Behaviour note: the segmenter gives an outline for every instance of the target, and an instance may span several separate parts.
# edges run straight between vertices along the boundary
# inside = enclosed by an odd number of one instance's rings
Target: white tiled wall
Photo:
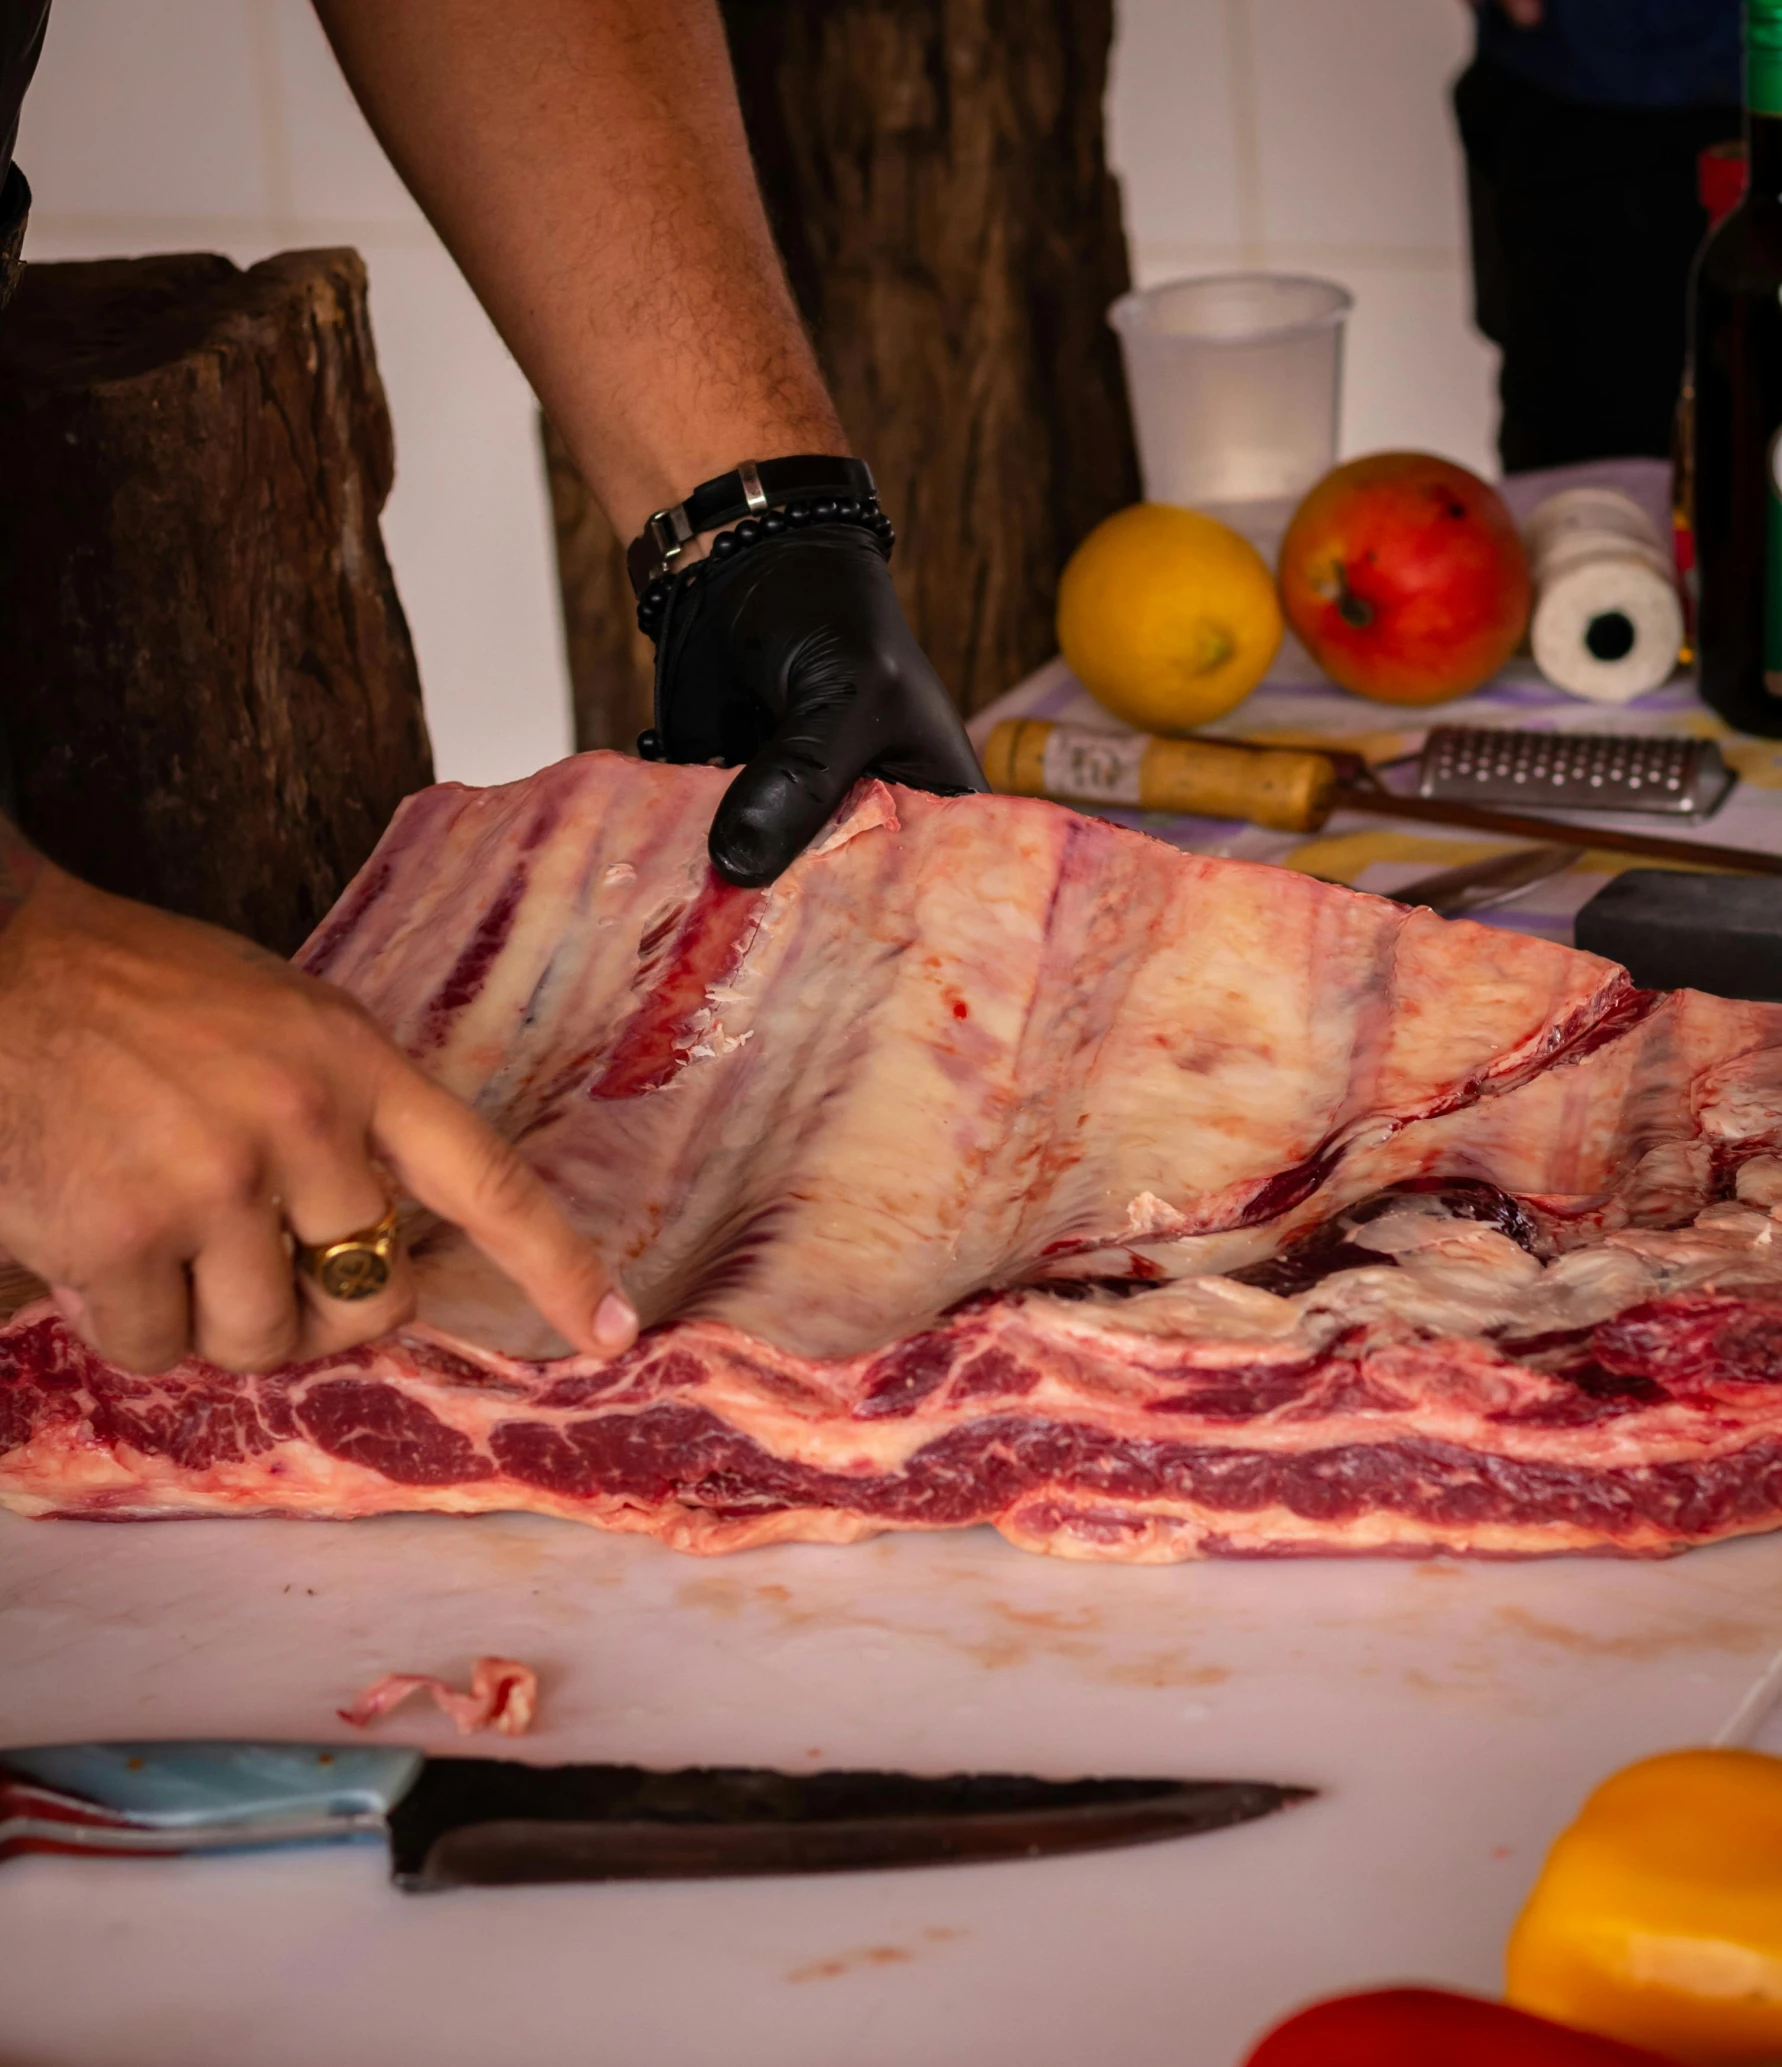
[[[55,0],[42,69],[26,110],[19,153],[38,195],[27,253],[39,260],[182,249],[217,249],[243,263],[289,246],[352,242],[369,260],[374,324],[396,427],[399,474],[384,526],[418,648],[441,774],[474,781],[506,780],[564,752],[570,735],[547,511],[525,383],[363,125],[305,0]],[[1111,117],[1140,281],[1259,263],[1329,273],[1356,291],[1346,396],[1344,449],[1416,443],[1486,466],[1492,418],[1489,355],[1467,328],[1458,172],[1444,96],[1468,33],[1461,0],[1122,0]]]
[[[415,638],[440,774],[481,783],[518,777],[569,750],[569,720],[548,512],[527,385],[360,118],[306,0],[55,0],[39,78],[26,105],[18,153],[37,194],[26,256],[49,259],[187,249],[216,249],[244,264],[279,249],[350,242],[367,256],[374,330],[395,426],[398,472],[383,528]]]
[[[1461,167],[1446,95],[1470,47],[1470,13],[1460,0],[1118,0],[1120,28],[1110,101],[1111,152],[1123,177],[1134,270],[1140,284],[1255,265],[1321,274],[1346,283],[1358,298],[1350,327],[1342,444],[1346,454],[1397,444],[1433,449],[1487,472],[1493,471],[1495,355],[1470,328]]]

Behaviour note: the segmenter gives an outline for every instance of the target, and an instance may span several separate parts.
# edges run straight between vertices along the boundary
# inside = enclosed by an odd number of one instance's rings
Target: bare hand
[[[591,1353],[618,1354],[634,1339],[637,1319],[590,1246],[573,1232],[538,1178],[478,1117],[408,1064],[351,999],[228,933],[107,896],[46,865],[0,939],[0,1246],[48,1281],[70,1323],[109,1360],[140,1373],[164,1370],[190,1351],[227,1370],[261,1370],[334,1352],[398,1326],[414,1309],[405,1263],[382,1292],[354,1303],[332,1299],[294,1272],[287,1237],[325,1244],[378,1222],[389,1202],[390,1182],[465,1231],[570,1342]]]

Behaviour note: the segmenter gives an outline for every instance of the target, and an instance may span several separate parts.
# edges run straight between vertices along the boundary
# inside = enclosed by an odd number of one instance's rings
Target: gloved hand
[[[981,791],[987,787],[956,709],[912,633],[893,589],[887,564],[869,532],[851,524],[833,523],[769,535],[727,557],[712,557],[682,577],[662,625],[657,674],[657,726],[664,758],[686,762],[745,763],[719,805],[708,840],[713,863],[732,882],[751,887],[773,882],[822,827],[864,772],[942,795]]]

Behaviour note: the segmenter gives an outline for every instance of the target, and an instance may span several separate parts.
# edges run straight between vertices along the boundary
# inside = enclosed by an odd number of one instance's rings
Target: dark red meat
[[[737,892],[710,879],[702,836],[722,775],[586,756],[505,792],[433,791],[413,800],[305,959],[361,996],[417,1058],[501,1123],[615,1260],[651,1325],[633,1353],[608,1365],[572,1356],[448,1228],[421,1235],[422,1319],[404,1333],[326,1363],[239,1379],[195,1364],[149,1380],[107,1368],[38,1303],[0,1327],[0,1500],[27,1513],[102,1516],[528,1508],[651,1533],[688,1550],[988,1522],[1029,1548],[1152,1561],[1211,1554],[1662,1552],[1782,1520],[1782,1082],[1782,1009],[1636,992],[1613,966],[1536,941],[1443,922],[1282,872],[1200,859],[1036,802],[915,797],[868,785],[828,836],[771,891]]]

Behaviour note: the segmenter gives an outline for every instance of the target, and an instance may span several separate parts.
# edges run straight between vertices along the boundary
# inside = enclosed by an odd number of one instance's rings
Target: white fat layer
[[[1435,1198],[1406,1200],[1350,1232],[1351,1243],[1381,1254],[1382,1263],[1338,1270],[1303,1292],[1286,1297],[1219,1277],[1176,1281],[1130,1297],[1064,1301],[1035,1291],[1058,1330],[1087,1337],[1109,1331],[1173,1341],[1191,1337],[1207,1345],[1207,1362],[1276,1361],[1286,1356],[1314,1355],[1350,1327],[1396,1323],[1431,1334],[1509,1341],[1590,1327],[1642,1301],[1696,1289],[1782,1296],[1782,1246],[1774,1217],[1749,1203],[1727,1202],[1707,1207],[1689,1227],[1672,1230],[1623,1230],[1545,1263],[1488,1225],[1453,1218]],[[1773,1174],[1758,1177],[1753,1186],[1774,1183],[1782,1198],[1782,1160],[1765,1158]]]
[[[1736,1178],[1736,1191],[1738,1200],[1767,1209],[1782,1206],[1782,1158],[1771,1156],[1758,1156],[1741,1165]]]

